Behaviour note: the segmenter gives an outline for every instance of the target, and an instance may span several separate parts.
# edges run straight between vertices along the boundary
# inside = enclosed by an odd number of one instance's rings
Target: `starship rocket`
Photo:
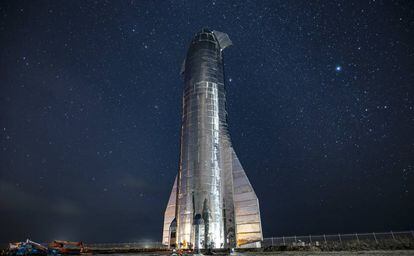
[[[258,199],[233,149],[227,127],[226,99],[223,64],[223,50],[232,44],[228,35],[222,32],[203,29],[193,37],[181,69],[184,82],[182,117],[180,158],[179,168],[167,206],[164,217],[163,236],[163,244],[177,248],[197,249],[247,247],[259,247],[262,239],[262,229]]]

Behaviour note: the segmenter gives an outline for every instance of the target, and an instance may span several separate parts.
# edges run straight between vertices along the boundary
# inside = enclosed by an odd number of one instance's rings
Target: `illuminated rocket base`
[[[191,43],[185,60],[182,67],[182,72],[184,79],[183,108],[181,136],[180,165],[164,216],[163,237],[163,244],[177,248],[201,249],[216,248],[259,247],[262,239],[262,231],[258,199],[233,149],[227,127],[227,113],[225,107],[226,103],[223,66],[223,50],[232,44],[227,34],[221,32],[205,29],[197,33]]]

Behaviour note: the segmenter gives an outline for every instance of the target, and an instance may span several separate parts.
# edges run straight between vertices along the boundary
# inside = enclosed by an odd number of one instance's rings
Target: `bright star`
[[[337,65],[335,69],[338,73],[339,72],[342,70],[342,67],[338,65],[338,67]]]

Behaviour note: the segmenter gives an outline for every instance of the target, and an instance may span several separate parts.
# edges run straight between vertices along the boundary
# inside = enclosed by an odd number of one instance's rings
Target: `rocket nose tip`
[[[208,27],[203,27],[200,32],[201,33],[212,33],[212,29],[211,31]]]

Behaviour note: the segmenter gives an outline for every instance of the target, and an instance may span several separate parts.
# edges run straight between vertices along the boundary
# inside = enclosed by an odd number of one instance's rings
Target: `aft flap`
[[[174,219],[175,217],[176,202],[177,188],[177,176],[176,176],[171,193],[169,199],[165,212],[164,217],[163,233],[162,242],[164,245],[168,245],[169,241],[169,235],[170,225]]]
[[[223,32],[217,31],[213,31],[213,32],[216,37],[218,42],[219,42],[220,48],[222,50],[223,50],[229,46],[233,45],[232,44],[232,42],[227,34]]]
[[[237,246],[241,246],[263,240],[260,214],[259,201],[238,158],[233,149],[232,150],[232,166],[234,190],[234,208],[235,214],[236,234]]]

